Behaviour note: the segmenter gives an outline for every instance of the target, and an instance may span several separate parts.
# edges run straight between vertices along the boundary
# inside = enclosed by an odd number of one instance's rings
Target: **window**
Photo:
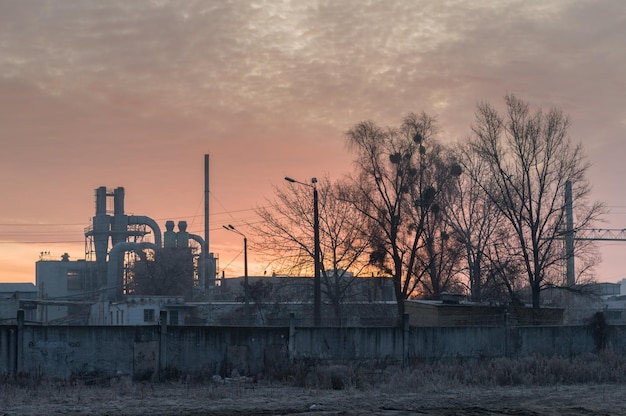
[[[170,311],[168,312],[169,316],[169,324],[172,325],[178,325],[179,323],[179,315],[178,311]]]
[[[84,290],[82,278],[80,272],[76,271],[68,271],[67,274],[67,289],[70,290]]]
[[[620,321],[622,318],[622,311],[620,310],[605,310],[605,313],[607,320],[612,321]]]
[[[155,322],[155,310],[153,309],[144,309],[144,322]]]

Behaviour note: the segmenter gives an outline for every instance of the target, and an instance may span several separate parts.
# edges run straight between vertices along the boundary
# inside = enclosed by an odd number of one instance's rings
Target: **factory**
[[[37,301],[24,302],[25,307],[31,309],[36,308],[36,320],[41,323],[96,324],[132,324],[133,311],[124,305],[125,317],[120,319],[120,312],[104,311],[111,305],[127,304],[132,305],[148,305],[158,318],[160,309],[166,305],[190,301],[215,285],[217,261],[211,252],[207,254],[205,240],[200,236],[188,233],[186,222],[180,221],[176,232],[173,221],[166,221],[166,231],[162,233],[158,223],[148,216],[126,214],[124,204],[124,188],[120,187],[110,190],[103,186],[95,189],[95,213],[90,226],[85,229],[85,259],[71,260],[66,253],[58,260],[40,259],[36,264]],[[154,284],[160,273],[148,270],[157,261],[169,264],[176,269],[176,284],[166,290]],[[150,273],[150,284],[140,279]]]
[[[85,259],[71,259],[66,253],[56,260],[43,255],[36,263],[36,284],[29,293],[14,300],[4,315],[14,318],[18,308],[25,310],[27,321],[35,324],[54,325],[156,325],[162,311],[167,312],[168,325],[284,325],[292,314],[301,317],[301,323],[306,324],[311,308],[312,279],[282,276],[219,277],[218,256],[209,251],[205,236],[188,233],[186,221],[165,221],[165,232],[154,219],[144,215],[128,215],[125,210],[125,192],[123,186],[112,189],[101,186],[95,190],[95,213],[90,224],[85,230]],[[347,321],[341,324],[361,324],[375,320],[392,323],[396,306],[391,281],[384,278],[357,279],[351,286],[349,300],[343,306]],[[244,300],[244,284],[263,292],[263,299]],[[346,272],[346,279],[352,275]]]

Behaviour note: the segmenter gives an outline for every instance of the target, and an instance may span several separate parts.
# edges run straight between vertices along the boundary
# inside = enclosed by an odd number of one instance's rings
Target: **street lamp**
[[[320,256],[320,246],[319,223],[318,192],[316,186],[317,180],[314,176],[311,180],[311,184],[301,182],[289,177],[284,177],[285,180],[291,183],[296,183],[313,188],[314,217],[314,294],[314,325],[318,327],[321,323],[321,292],[320,271],[321,267]]]
[[[247,238],[245,234],[238,230],[232,225],[228,223],[228,226],[224,225],[223,224],[223,228],[227,230],[235,233],[243,237],[244,247],[244,298],[246,319],[249,320],[249,312],[248,279],[248,272],[247,249]]]

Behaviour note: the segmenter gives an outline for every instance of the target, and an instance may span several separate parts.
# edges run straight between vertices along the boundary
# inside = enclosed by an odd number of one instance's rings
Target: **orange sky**
[[[489,101],[501,108],[504,94],[513,93],[537,106],[560,106],[572,119],[571,138],[583,143],[592,166],[589,172],[594,198],[605,202],[611,209],[603,228],[626,228],[626,197],[622,180],[626,146],[626,58],[622,41],[626,38],[626,9],[621,1],[424,1],[354,0],[332,1],[166,1],[2,0],[0,10],[0,282],[32,281],[39,252],[50,251],[54,260],[67,251],[73,259],[84,258],[83,230],[94,214],[94,189],[101,186],[126,188],[126,212],[153,218],[163,227],[167,219],[188,221],[192,233],[203,234],[203,154],[211,156],[211,191],[210,246],[228,277],[243,273],[242,238],[221,228],[229,222],[245,232],[245,224],[255,220],[253,209],[273,197],[273,186],[282,186],[284,175],[306,180],[327,175],[334,179],[351,169],[352,158],[344,146],[344,132],[359,121],[370,119],[382,125],[396,125],[406,113],[425,111],[439,118],[442,142],[460,140],[468,134],[476,102]],[[600,281],[616,281],[626,276],[622,262],[626,243],[602,243],[599,247],[605,261],[598,270]],[[254,246],[249,247],[250,274],[262,274],[266,266],[254,263]]]

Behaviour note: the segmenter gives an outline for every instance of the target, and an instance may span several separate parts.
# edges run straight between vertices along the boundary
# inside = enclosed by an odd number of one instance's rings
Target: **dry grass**
[[[408,366],[374,364],[317,366],[311,363],[303,363],[290,367],[290,372],[284,379],[296,386],[324,389],[379,389],[404,392],[421,391],[425,388],[434,389],[454,388],[461,386],[484,386],[488,387],[509,386],[536,386],[615,383],[626,384],[626,357],[609,352],[598,354],[587,354],[571,358],[551,357],[496,358],[490,359],[454,360],[442,362],[424,361],[415,362]]]
[[[573,358],[537,357],[415,362],[406,367],[383,363],[363,363],[352,365],[318,365],[311,361],[303,361],[273,372],[272,380],[262,375],[253,377],[199,379],[182,375],[176,380],[159,383],[132,380],[128,376],[94,380],[55,381],[21,377],[2,380],[0,384],[0,414],[23,415],[31,414],[126,415],[154,414],[159,415],[240,414],[298,414],[309,411],[311,405],[322,403],[327,407],[353,411],[369,409],[376,414],[385,414],[381,409],[393,408],[422,411],[426,414],[475,414],[462,412],[474,406],[528,410],[533,406],[533,415],[544,414],[536,410],[550,407],[555,400],[546,394],[560,395],[553,414],[585,414],[570,411],[573,405],[582,409],[611,410],[601,414],[624,414],[625,409],[611,398],[622,397],[626,390],[626,357],[608,352],[584,355]],[[456,413],[444,413],[440,405],[444,401],[449,409],[466,409]],[[521,401],[533,396],[533,402]]]
[[[378,363],[351,365],[317,365],[313,362],[298,362],[271,379],[262,376],[227,379],[216,377],[206,380],[181,375],[178,380],[160,383],[138,382],[126,377],[85,381],[61,382],[29,378],[10,379],[0,383],[0,414],[20,415],[43,414],[101,415],[169,415],[302,414],[312,409],[323,410],[329,414],[395,414],[395,410],[432,415],[518,414],[522,415],[587,415],[592,414],[613,415],[626,414],[621,398],[626,394],[626,358],[616,354],[605,353],[567,358],[528,357],[516,359],[504,358],[439,362],[416,362],[407,367]]]
[[[533,356],[519,358],[459,359],[443,361],[421,360],[404,367],[393,363],[379,362],[359,363],[347,365],[322,365],[312,360],[304,360],[288,365],[280,364],[279,368],[269,368],[266,373],[249,377],[223,378],[218,376],[198,377],[176,373],[176,377],[170,372],[164,375],[167,383],[188,386],[206,386],[214,389],[223,384],[252,385],[258,382],[265,384],[277,384],[308,388],[342,390],[350,389],[365,390],[372,388],[386,388],[392,391],[402,391],[420,390],[426,387],[449,388],[460,386],[535,386],[579,384],[591,383],[595,384],[610,383],[626,384],[626,357],[609,351],[598,354],[586,354],[570,358]],[[147,381],[132,380],[129,376],[115,377],[85,378],[68,381],[52,381],[37,377],[20,377],[0,379],[0,398],[14,396],[20,389],[34,391],[40,390],[45,392],[70,386],[75,391],[92,387],[109,388],[112,395],[131,395],[141,393],[155,385]]]

